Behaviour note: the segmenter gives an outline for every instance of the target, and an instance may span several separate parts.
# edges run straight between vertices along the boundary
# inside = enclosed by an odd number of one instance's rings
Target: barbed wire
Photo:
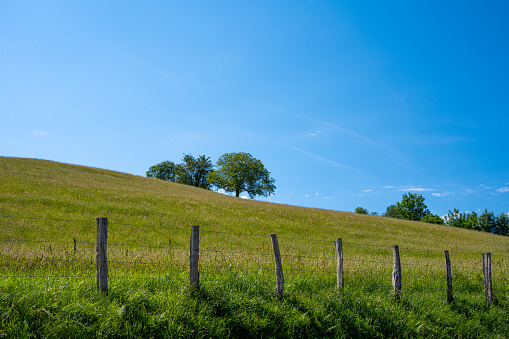
[[[383,261],[371,260],[357,259],[343,258],[343,262],[363,262],[374,263],[383,264],[392,265],[393,263],[394,262]]]
[[[86,220],[64,219],[55,218],[33,217],[23,217],[8,215],[0,215],[0,218],[35,220],[54,221],[70,222],[89,223],[95,223],[95,220]],[[146,225],[127,223],[118,223],[109,221],[108,225],[116,225],[140,227],[158,228],[176,230],[188,231],[188,228],[170,227],[164,226]],[[254,234],[208,230],[201,230],[202,233],[213,233],[235,235],[257,237],[268,237],[268,235]],[[278,239],[284,239],[308,241],[319,242],[334,242],[334,240],[316,239],[283,236],[279,236]],[[392,245],[382,245],[343,241],[343,245],[352,245],[367,246],[391,249]],[[443,250],[430,249],[400,246],[399,249],[420,251],[443,252]],[[478,252],[455,250],[452,253],[477,254],[482,254],[485,252]],[[504,258],[509,258],[509,255],[505,255],[498,253],[492,253]]]
[[[138,227],[153,228],[157,228],[169,230],[174,230],[189,231],[189,229],[185,228],[173,227],[165,226],[145,225],[136,224],[124,223],[120,223],[112,222],[108,221],[108,225],[116,225],[134,227]]]
[[[87,220],[80,220],[64,219],[52,218],[32,217],[24,217],[10,216],[0,215],[0,218],[15,219],[37,220],[52,221],[74,222],[85,223],[94,223],[97,221]]]
[[[189,248],[182,248],[167,246],[160,246],[140,245],[135,244],[119,243],[107,243],[107,246],[124,247],[146,248],[151,249],[157,249],[176,250],[182,250],[189,251]]]
[[[52,278],[81,279],[94,279],[98,278],[94,275],[95,276],[84,276],[64,275],[34,275],[36,274],[28,275],[18,275],[4,274],[0,274],[0,277],[15,278],[24,278],[22,279],[29,278]]]
[[[265,237],[269,238],[270,236],[270,235],[252,234],[242,233],[230,232],[222,231],[204,230],[200,230],[200,233],[213,233],[220,234],[235,235],[242,236],[261,237]]]
[[[168,263],[166,262],[149,262],[129,261],[118,261],[112,260],[114,261],[107,261],[108,264],[114,264],[133,265],[156,266],[166,266],[185,267],[189,267],[189,265],[187,264]]]
[[[61,219],[57,218],[27,217],[23,217],[0,215],[1,218],[21,219],[32,220],[56,221],[69,222],[94,223],[94,221],[88,220]],[[137,224],[108,222],[110,223],[108,224],[115,225],[156,228],[186,231],[189,230],[185,228]],[[203,233],[212,233],[244,236],[259,237],[269,237],[266,235],[219,231],[207,230],[202,230]],[[7,240],[0,240],[4,242],[13,241],[26,242],[69,243],[65,241],[49,240],[31,240],[9,239]],[[343,242],[343,245],[353,245],[366,246],[390,249],[391,245],[384,245],[350,242]],[[333,240],[315,239],[280,236],[280,239],[300,240],[304,241],[323,242],[334,242]],[[442,252],[442,250],[429,249],[409,247],[400,247],[400,249],[414,251]],[[147,246],[124,244],[109,244],[113,246],[126,246],[154,248],[164,248],[166,247]],[[484,252],[476,252],[456,250],[451,253],[476,254],[481,254]],[[497,253],[492,253],[495,255],[504,258],[509,258],[509,255],[505,255]],[[95,244],[92,242],[85,242],[81,241],[75,243],[86,244]]]
[[[110,280],[162,280],[170,282],[185,282],[189,283],[189,279],[181,278],[170,278],[166,275],[160,275],[155,277],[153,276],[145,277],[135,276],[123,275],[119,276],[113,275],[109,275],[108,278]]]
[[[271,253],[266,253],[248,252],[244,252],[230,251],[218,250],[200,249],[200,252],[212,252],[224,254],[229,254],[227,253],[236,254],[257,255],[264,256],[272,256],[275,254]]]
[[[226,264],[222,265],[213,265],[200,263],[199,266],[200,269],[219,268],[227,268],[229,269],[234,268],[238,268],[248,270],[269,270],[273,271],[274,267],[253,266],[237,265],[230,265]],[[190,265],[186,265],[187,268]]]
[[[58,258],[12,258],[0,257],[0,261],[26,261],[47,262],[78,262],[91,263],[95,263],[96,261],[92,259],[78,259],[72,258],[74,259]]]
[[[422,290],[441,290],[445,288],[435,286],[445,284],[445,282],[432,277],[421,275],[410,275],[407,281],[411,281],[405,289],[406,295],[417,293],[421,294]],[[42,265],[53,262],[60,262],[68,264],[80,263],[93,264],[93,259],[61,258],[18,258],[0,257],[0,261],[27,261]],[[273,271],[275,268],[250,266],[235,264],[212,264],[206,263],[199,266],[200,270],[206,275],[218,269],[243,269],[247,271],[261,271],[266,272]],[[132,265],[135,270],[138,266],[151,267],[178,267],[187,268],[188,264],[171,263],[162,261],[154,262],[109,260],[108,263],[114,265]],[[44,244],[51,243],[70,245],[82,244],[95,245],[95,242],[83,241],[41,240],[25,239],[5,239],[0,241],[4,243],[10,242],[15,243],[27,242]],[[109,243],[108,246],[130,248],[162,249],[167,250],[188,251],[189,248],[144,245],[121,243]],[[287,273],[297,273],[304,272],[308,273],[323,272],[333,276],[334,270],[333,266],[324,268],[311,267],[295,268],[291,266],[283,271]],[[202,248],[200,252],[218,253],[222,255],[235,254],[265,257],[272,257],[274,253],[250,252],[217,250]],[[50,278],[94,278],[94,276],[76,276],[68,274],[60,275],[44,275],[38,274],[24,275],[0,274],[1,277],[37,278],[41,277]],[[437,263],[406,261],[404,254],[401,261],[403,269],[410,269],[414,266],[433,268],[441,268],[445,266]],[[291,258],[333,261],[336,257],[332,254],[327,256],[315,256],[291,253],[287,254],[283,253],[281,257]],[[4,218],[68,222],[93,223],[92,221],[46,218],[0,216]],[[268,238],[268,235],[264,235],[208,230],[201,230],[202,234],[221,234]],[[112,222],[108,224],[135,227],[146,227],[173,230],[188,231],[189,229],[174,227],[117,223]],[[126,278],[131,279],[153,279],[154,272],[146,273],[148,277],[139,277],[141,271],[135,271],[136,277],[123,274],[112,274],[109,278],[116,279]],[[393,263],[388,261],[356,259],[346,257],[343,262],[373,263],[385,265],[388,270]],[[376,247],[390,250],[391,246],[385,245],[348,242],[342,242],[346,248],[351,245]],[[333,243],[331,240],[327,240],[280,236],[278,239]],[[348,288],[356,286],[367,289],[372,289],[378,286],[381,289],[391,289],[390,284],[384,285],[347,285]],[[462,268],[480,270],[480,265],[462,265],[452,264],[452,269],[457,271]],[[416,251],[443,252],[439,250],[407,247],[399,247],[405,251]],[[504,260],[509,256],[493,253],[492,259]],[[476,255],[476,252],[452,251],[451,254],[457,253],[461,254]],[[160,272],[158,277],[166,277],[165,273]],[[345,274],[359,274],[354,270]],[[460,288],[462,292],[471,288]],[[496,289],[497,293],[506,290]],[[182,281],[188,281],[188,279],[175,279]],[[389,280],[385,277],[379,277],[383,280]],[[291,265],[296,265],[292,260]]]
[[[77,242],[71,241],[51,240],[41,240],[21,239],[0,239],[0,242],[25,242],[44,243],[58,243],[67,244],[71,245],[75,243],[78,244],[85,244],[96,245],[96,242],[76,241]]]

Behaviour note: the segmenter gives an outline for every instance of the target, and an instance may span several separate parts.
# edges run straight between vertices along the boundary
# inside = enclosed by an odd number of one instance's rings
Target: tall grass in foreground
[[[469,296],[458,297],[454,303],[448,305],[443,298],[431,298],[426,295],[414,294],[404,297],[396,304],[390,296],[390,287],[359,290],[347,287],[339,296],[333,289],[325,288],[330,282],[319,277],[302,276],[289,285],[283,299],[277,300],[272,296],[273,290],[258,274],[245,275],[238,272],[222,272],[203,281],[199,295],[192,295],[188,290],[184,274],[162,276],[155,279],[134,276],[128,278],[112,279],[109,294],[97,292],[93,279],[72,279],[50,278],[25,279],[7,278],[0,283],[0,306],[1,312],[0,335],[8,338],[39,337],[43,338],[84,337],[195,338],[293,337],[310,338],[333,337],[340,338],[365,337],[504,338],[509,332],[507,299],[503,299],[496,305],[487,306],[482,299]]]

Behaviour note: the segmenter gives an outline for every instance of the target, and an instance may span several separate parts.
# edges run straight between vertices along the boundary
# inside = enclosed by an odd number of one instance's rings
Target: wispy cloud
[[[483,184],[481,184],[476,187],[471,189],[472,188],[464,188],[462,192],[461,193],[466,196],[473,194],[482,194],[482,192],[488,192],[492,195],[496,195],[505,193],[509,192],[509,186],[505,186],[501,187],[497,186],[491,186]]]
[[[433,191],[432,196],[437,197],[443,197],[451,195],[455,195],[454,194],[453,192],[444,192],[442,193],[434,192]]]
[[[333,199],[333,197],[325,197],[322,199],[326,200]]]
[[[309,137],[316,137],[320,135],[321,133],[322,135],[322,131],[318,130],[315,130],[315,131],[308,134]]]
[[[498,187],[496,186],[490,186],[483,184],[482,184],[477,187],[488,190],[492,189],[496,189]]]
[[[398,141],[407,144],[413,144],[421,146],[435,146],[462,143],[476,141],[472,138],[468,138],[461,136],[439,135],[413,134],[409,134],[407,135],[398,135]]]
[[[506,187],[503,187],[496,189],[496,192],[500,193],[500,194],[509,192],[509,187],[505,186]]]
[[[9,140],[8,144],[11,145],[18,145],[19,143],[19,141],[15,140]]]
[[[359,140],[363,141],[376,147],[384,149],[394,154],[400,155],[404,155],[401,152],[385,144],[375,140],[369,138],[365,136],[347,129],[336,125],[331,123],[319,121],[314,121],[316,122],[340,131],[350,135]]]
[[[411,192],[423,192],[432,191],[436,191],[436,189],[429,188],[417,187],[403,187],[396,190],[402,192],[402,191]]]
[[[356,139],[372,145],[377,148],[385,149],[387,151],[396,155],[404,155],[403,153],[381,142],[374,140],[363,135],[347,129],[338,125],[324,121],[318,120],[295,114],[286,112],[277,112],[280,114],[307,121],[327,127],[334,129],[349,135]]]
[[[372,192],[372,190],[370,189],[365,189],[367,190],[363,190],[363,192]]]
[[[32,133],[32,135],[36,137],[40,137],[49,136],[50,134],[48,132],[40,130],[34,130]]]
[[[316,159],[334,166],[353,171],[364,174],[369,175],[363,171],[337,162],[329,159],[324,158],[318,155],[303,150],[295,147],[289,146],[289,148],[300,153]]]

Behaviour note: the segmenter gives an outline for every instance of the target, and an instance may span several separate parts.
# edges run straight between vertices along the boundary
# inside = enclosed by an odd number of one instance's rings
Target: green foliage
[[[494,230],[495,226],[495,217],[493,212],[488,212],[487,208],[477,219],[477,225],[476,229],[477,229],[484,232],[490,233]]]
[[[452,212],[450,210],[447,214],[445,224],[452,227],[456,227],[481,231],[494,234],[503,235],[509,235],[509,216],[503,213],[496,217],[493,212],[491,212],[486,209],[478,216],[476,212],[468,213],[460,213],[458,209],[455,208]]]
[[[249,153],[237,152],[223,154],[217,161],[217,169],[209,174],[207,179],[209,184],[214,185],[219,189],[223,189],[227,192],[235,192],[237,197],[241,196],[239,192],[246,191],[252,199],[257,195],[266,196],[273,194],[276,188],[274,184],[275,180],[270,177],[270,172],[268,172],[260,160],[253,157]]]
[[[355,210],[355,213],[364,214],[369,214],[368,210],[365,208],[361,207],[357,207]]]
[[[495,221],[495,226],[492,232],[492,233],[502,235],[509,235],[509,215],[504,213],[503,213],[498,216],[497,217]]]
[[[445,218],[445,223],[447,226],[463,228],[467,229],[478,230],[478,217],[476,212],[468,213],[461,213],[456,207],[451,213],[450,209]]]
[[[424,203],[425,198],[421,195],[409,193],[403,194],[401,202],[397,202],[395,206],[393,204],[387,208],[386,216],[395,218],[408,220],[419,221],[426,215],[431,214],[427,207]]]
[[[175,182],[177,177],[177,167],[173,162],[169,161],[165,161],[158,164],[151,166],[147,172],[146,171],[146,176],[149,177],[167,181]]]
[[[391,205],[386,208],[386,212],[382,215],[385,217],[394,218],[400,218],[400,216],[397,212],[396,207],[396,205]]]
[[[180,183],[197,187],[208,189],[210,185],[207,180],[207,175],[213,171],[213,166],[210,157],[206,157],[202,155],[196,158],[189,154],[185,154],[183,158],[183,163],[177,165],[177,169],[178,177],[177,182]]]
[[[184,154],[181,164],[176,165],[170,161],[165,161],[150,167],[145,176],[172,182],[176,182],[197,187],[209,189],[210,185],[207,181],[207,175],[214,169],[210,158],[203,155],[196,158],[189,154]]]
[[[427,214],[420,220],[423,222],[438,224],[444,225],[444,221],[440,216],[433,214]]]

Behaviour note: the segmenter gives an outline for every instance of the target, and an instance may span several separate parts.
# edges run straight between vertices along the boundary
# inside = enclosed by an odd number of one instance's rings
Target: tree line
[[[386,211],[382,216],[401,219],[425,222],[446,225],[452,227],[456,227],[481,231],[496,234],[509,236],[509,215],[502,213],[497,216],[492,212],[486,210],[479,215],[475,212],[460,213],[456,208],[452,211],[449,210],[448,214],[443,218],[437,215],[431,213],[424,202],[422,195],[409,193],[403,195],[401,201],[387,207]],[[368,210],[362,207],[357,207],[355,210],[356,213],[369,214]],[[372,213],[374,216],[378,213]]]
[[[251,154],[242,152],[224,153],[218,160],[214,166],[209,158],[202,154],[196,158],[189,154],[184,154],[181,164],[177,164],[168,160],[157,164],[150,167],[145,176],[162,180],[184,184],[206,189],[210,189],[215,186],[218,189],[224,189],[227,193],[235,192],[236,197],[240,197],[240,192],[247,192],[251,199],[259,195],[266,197],[274,193],[276,188],[274,180],[261,161],[251,156]]]

